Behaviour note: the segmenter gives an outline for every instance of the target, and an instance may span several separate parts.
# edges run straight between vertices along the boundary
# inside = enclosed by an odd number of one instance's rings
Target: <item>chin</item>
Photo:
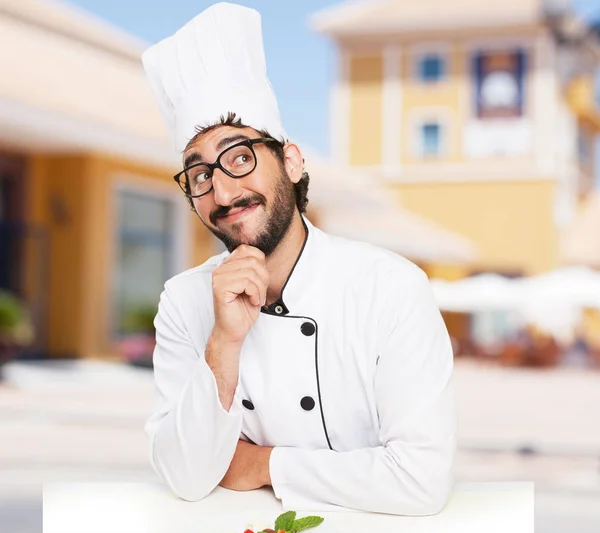
[[[238,230],[234,229],[227,231],[221,233],[228,238],[225,240],[221,239],[230,252],[239,246],[243,244],[261,249],[260,243],[263,237],[260,229],[256,230],[247,229],[241,226]]]
[[[259,236],[263,234],[266,228],[266,217],[259,213],[255,213],[248,218],[237,223],[232,224],[228,229],[228,232],[232,237],[244,242],[257,240]]]

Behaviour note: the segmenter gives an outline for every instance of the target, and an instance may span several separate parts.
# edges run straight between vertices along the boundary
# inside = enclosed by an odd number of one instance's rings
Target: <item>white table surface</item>
[[[54,483],[44,485],[43,510],[43,533],[243,533],[247,527],[261,528],[273,526],[275,518],[284,511],[270,488],[247,492],[236,492],[218,488],[204,500],[191,503],[178,499],[165,486],[158,484],[114,483]],[[534,485],[528,482],[500,483],[458,483],[445,509],[437,515],[426,517],[409,517],[353,512],[299,512],[298,517],[316,514],[325,518],[324,522],[309,533],[366,533],[379,532],[426,533],[534,533]]]

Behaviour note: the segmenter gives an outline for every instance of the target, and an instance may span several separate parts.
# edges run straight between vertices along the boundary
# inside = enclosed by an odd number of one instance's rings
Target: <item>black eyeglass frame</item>
[[[214,170],[218,168],[231,178],[237,179],[245,177],[255,170],[258,162],[256,154],[253,147],[256,144],[268,142],[281,142],[276,139],[268,137],[261,137],[263,138],[247,139],[230,146],[221,152],[214,163],[199,162],[191,165],[172,177],[178,184],[184,193],[189,198],[199,198],[211,192],[213,188],[212,181]],[[222,166],[220,162],[222,156],[229,151],[240,146],[247,146],[253,154],[254,160],[254,165],[252,169],[241,175],[234,175]],[[189,180],[187,173],[189,170],[199,166],[207,167],[211,173],[210,179],[211,181],[211,186],[206,192],[199,195],[192,195],[189,188]],[[180,177],[185,175],[185,183],[180,182]]]

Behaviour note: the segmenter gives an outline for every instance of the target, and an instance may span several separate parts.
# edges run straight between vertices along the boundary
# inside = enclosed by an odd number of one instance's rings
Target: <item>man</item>
[[[451,490],[456,424],[451,384],[452,354],[449,337],[424,273],[407,259],[373,246],[328,235],[314,226],[304,215],[307,183],[300,148],[287,140],[266,74],[259,13],[247,8],[221,2],[206,10],[174,35],[146,51],[143,62],[164,117],[183,156],[184,169],[176,178],[203,224],[226,244],[228,251],[166,282],[156,319],[157,344],[154,356],[157,405],[146,426],[154,469],[181,498],[192,501],[204,498],[217,486],[246,491],[270,484],[286,508],[330,510],[341,507],[406,515],[425,515],[440,512]]]

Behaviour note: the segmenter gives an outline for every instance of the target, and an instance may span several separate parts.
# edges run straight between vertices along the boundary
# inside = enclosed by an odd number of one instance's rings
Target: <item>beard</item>
[[[273,253],[286,234],[292,222],[296,205],[295,188],[284,169],[282,169],[274,188],[272,202],[268,205],[266,198],[259,194],[254,194],[242,199],[227,207],[221,206],[212,213],[209,218],[214,227],[210,227],[202,221],[209,231],[222,242],[231,254],[240,244],[246,244],[258,248],[268,257]],[[266,216],[266,220],[253,238],[247,239],[242,239],[238,237],[240,227],[232,224],[232,232],[226,232],[219,230],[216,226],[219,217],[227,215],[232,209],[247,207],[258,204],[263,206]]]

